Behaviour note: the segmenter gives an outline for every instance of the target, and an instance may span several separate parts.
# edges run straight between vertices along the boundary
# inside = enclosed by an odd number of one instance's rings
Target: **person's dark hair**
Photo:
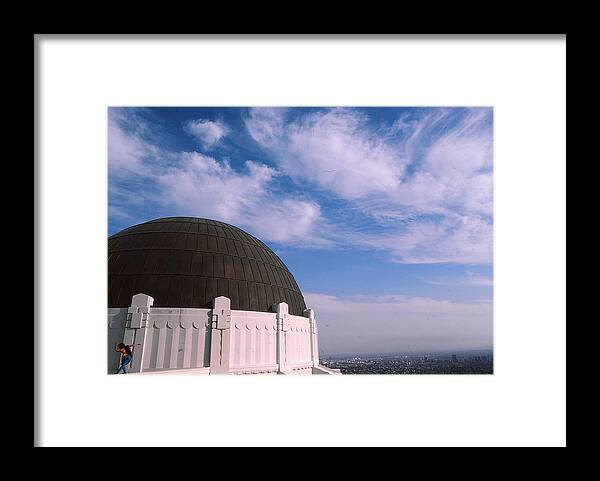
[[[131,355],[132,353],[130,346],[127,345],[123,343],[119,343],[117,347],[120,349],[125,349],[127,353],[127,354]]]

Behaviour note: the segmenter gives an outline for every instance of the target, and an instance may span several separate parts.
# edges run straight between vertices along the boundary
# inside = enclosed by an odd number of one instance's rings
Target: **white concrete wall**
[[[276,352],[277,321],[275,313],[265,313],[261,312],[232,310],[232,339],[232,358],[229,370],[234,373],[269,372],[277,372],[278,368]]]
[[[173,369],[188,369],[210,366],[210,340],[207,335],[211,309],[173,308],[150,308],[148,316],[143,325],[138,328],[131,328],[131,314],[126,308],[118,309],[108,309],[108,373],[115,373],[118,368],[121,355],[115,352],[116,345],[123,342],[133,347],[133,360],[130,372],[138,372],[159,371]]]
[[[319,366],[316,324],[313,311],[309,309],[305,310],[306,317],[289,315],[287,303],[280,303],[273,306],[274,313],[236,310],[230,310],[230,299],[223,297],[215,297],[213,309],[175,308],[152,308],[153,299],[143,294],[138,294],[132,297],[132,306],[127,309],[108,309],[108,372],[115,373],[119,365],[120,355],[113,350],[120,341],[133,347],[133,357],[130,372],[162,372],[170,370],[188,370],[210,367],[210,374],[246,374],[253,373],[310,374]]]
[[[187,369],[199,367],[208,367],[210,360],[207,355],[210,351],[207,345],[207,325],[210,319],[210,309],[174,308],[152,308],[149,317],[143,354],[142,371],[150,371],[172,369]]]
[[[288,315],[287,320],[287,328],[284,327],[285,339],[285,351],[285,364],[288,370],[306,368],[312,367],[311,348],[311,330],[308,318],[299,316]]]

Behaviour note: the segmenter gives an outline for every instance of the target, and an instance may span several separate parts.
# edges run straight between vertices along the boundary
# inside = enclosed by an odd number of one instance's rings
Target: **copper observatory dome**
[[[133,294],[144,293],[154,298],[154,307],[172,307],[211,308],[213,299],[218,296],[225,296],[231,299],[231,309],[270,312],[273,304],[284,302],[289,304],[289,313],[302,316],[306,306],[302,294],[293,276],[278,256],[260,240],[238,228],[225,223],[207,219],[188,217],[171,217],[153,220],[127,228],[109,237],[108,242],[108,308],[120,308],[130,306]]]

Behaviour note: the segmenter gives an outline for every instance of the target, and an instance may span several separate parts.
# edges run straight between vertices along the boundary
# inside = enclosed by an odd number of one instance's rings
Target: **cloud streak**
[[[432,285],[449,286],[493,287],[493,280],[491,276],[484,275],[469,271],[466,271],[463,277],[441,277],[425,278],[420,280]]]
[[[123,218],[128,196],[118,185],[144,180],[146,187],[137,190],[145,203],[175,214],[213,217],[245,227],[268,241],[307,247],[343,246],[388,252],[390,261],[407,264],[441,263],[492,264],[492,212],[493,206],[491,109],[407,109],[385,123],[375,123],[363,110],[344,108],[310,110],[275,108],[248,109],[243,119],[245,129],[264,155],[234,163],[207,151],[228,140],[232,126],[200,118],[183,123],[182,129],[195,139],[204,152],[180,152],[164,147],[152,139],[161,138],[155,127],[132,109],[112,109],[109,118],[109,167],[112,180],[111,208]]]
[[[492,320],[492,304],[488,302],[463,303],[420,297],[392,295],[378,297],[356,296],[349,298],[344,298],[318,293],[304,293],[308,306],[314,309],[318,317],[320,350],[324,354],[434,351],[441,348],[448,349],[468,349],[491,348],[493,343]]]
[[[344,199],[357,199],[373,192],[385,193],[397,189],[405,161],[398,152],[385,143],[383,139],[369,129],[366,116],[348,109],[334,109],[313,113],[295,121],[286,122],[286,109],[252,109],[246,121],[246,127],[256,141],[274,154],[280,168],[289,176],[300,181],[305,181],[332,192]]]
[[[206,119],[198,119],[189,121],[184,124],[184,131],[195,138],[204,149],[211,149],[228,134],[229,130],[225,124],[219,121],[213,121]]]
[[[313,231],[320,220],[320,208],[318,204],[298,194],[282,194],[275,191],[274,186],[279,172],[266,164],[250,160],[245,161],[241,169],[234,169],[226,159],[220,160],[199,152],[176,152],[161,148],[144,139],[138,127],[142,121],[134,115],[112,115],[109,125],[109,163],[111,171],[111,180],[109,192],[110,209],[116,219],[127,219],[126,206],[155,205],[157,211],[168,211],[170,215],[197,216],[217,219],[246,228],[259,237],[269,241],[315,247],[327,245],[328,241],[321,238]],[[120,184],[137,187],[133,189],[121,188]]]
[[[389,250],[395,263],[438,263],[442,262],[488,264],[492,261],[492,150],[491,109],[476,108],[472,109],[427,109],[417,114],[411,111],[388,126],[373,127],[367,114],[352,109],[325,109],[294,118],[287,109],[251,109],[245,120],[246,128],[254,140],[272,155],[278,169],[296,182],[310,185],[317,190],[334,196],[344,204],[347,211],[370,219],[381,227],[375,236],[371,232],[353,228],[351,219],[330,219],[328,230],[333,241],[353,242],[357,246]]]

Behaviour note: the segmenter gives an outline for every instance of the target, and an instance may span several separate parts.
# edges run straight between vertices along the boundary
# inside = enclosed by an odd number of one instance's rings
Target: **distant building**
[[[176,217],[153,220],[128,228],[110,237],[108,243],[108,372],[115,373],[121,356],[114,349],[119,342],[132,346],[133,356],[130,372],[186,372],[204,374],[234,374],[257,373],[282,374],[339,374],[338,370],[324,368],[319,362],[317,327],[313,310],[307,308],[302,294],[291,273],[277,255],[262,242],[239,228],[220,222],[199,218]]]
[[[456,354],[452,354],[452,362],[458,362],[457,356]]]

